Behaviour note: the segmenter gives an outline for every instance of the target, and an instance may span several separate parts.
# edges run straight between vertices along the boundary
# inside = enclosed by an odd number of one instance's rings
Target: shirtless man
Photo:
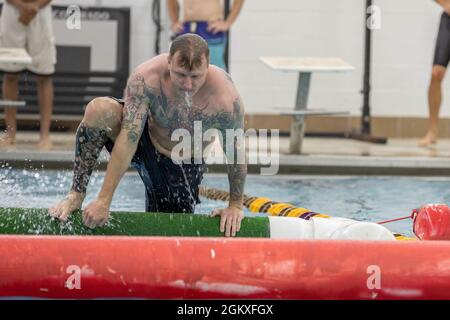
[[[207,44],[202,38],[194,34],[187,34],[177,38],[172,44],[169,53],[157,56],[138,66],[131,75],[126,86],[124,104],[119,100],[107,97],[96,98],[87,105],[83,119],[77,131],[73,183],[68,196],[49,210],[51,215],[64,221],[76,209],[80,208],[84,199],[89,179],[101,149],[105,146],[111,154],[102,188],[95,200],[86,206],[83,212],[83,221],[86,226],[93,228],[105,224],[108,218],[110,206],[116,187],[131,163],[138,171],[146,188],[146,210],[158,212],[181,212],[192,213],[198,201],[198,187],[201,181],[205,163],[196,162],[177,164],[171,160],[171,151],[178,142],[171,140],[172,133],[179,128],[186,129],[192,134],[195,121],[201,121],[203,129],[216,128],[222,132],[228,129],[243,129],[244,108],[240,97],[230,77],[223,70],[209,64],[209,52]],[[243,191],[247,169],[246,164],[228,164],[228,175],[230,187],[230,200],[227,209],[214,209],[210,216],[221,216],[220,229],[227,236],[233,236],[239,231],[243,213]],[[234,146],[236,153],[241,146],[236,140],[224,142]],[[192,159],[192,154],[182,156]]]
[[[442,100],[442,82],[445,76],[447,66],[450,60],[450,0],[434,0],[444,9],[441,17],[439,29],[437,37],[433,64],[428,92],[429,116],[429,127],[427,133],[419,142],[419,146],[425,147],[437,143],[438,133],[439,112]]]
[[[222,5],[224,1],[218,0],[167,0],[168,13],[172,22],[171,29],[176,35],[188,33],[195,33],[203,37],[207,42],[209,46],[211,63],[223,69],[226,69],[224,57],[227,39],[227,32],[238,17],[245,0],[233,0],[233,4],[227,19],[224,19],[223,13],[224,11]]]
[[[39,147],[43,149],[50,149],[52,145],[50,138],[50,129],[53,104],[53,89],[52,76],[55,70],[56,58],[56,48],[53,34],[51,0],[6,0],[3,5],[0,28],[0,47],[7,48],[24,48],[32,58],[32,63],[28,66],[0,63],[0,70],[4,72],[3,85],[3,100],[18,100],[19,92],[19,81],[20,73],[27,70],[36,76],[41,119],[40,124],[40,136]],[[16,108],[5,108],[6,133],[0,135],[0,146],[15,144],[16,130]]]

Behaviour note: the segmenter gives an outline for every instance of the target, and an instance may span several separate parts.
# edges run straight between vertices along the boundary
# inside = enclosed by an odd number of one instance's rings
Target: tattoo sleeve
[[[245,181],[247,172],[247,168],[246,164],[233,164],[228,166],[228,178],[230,186],[230,203],[235,202],[239,202],[240,207],[243,199]]]
[[[125,105],[123,110],[122,129],[127,131],[128,142],[132,144],[137,145],[144,128],[148,113],[149,107],[151,100],[147,94],[147,88],[143,76],[140,74],[133,74],[128,81],[125,93]]]
[[[232,157],[227,156],[229,162],[228,165],[228,177],[230,188],[230,204],[238,205],[242,208],[242,202],[243,198],[245,181],[247,172],[247,166],[245,162],[245,143],[244,122],[244,112],[239,99],[236,99],[233,104],[233,112],[230,117],[227,130],[233,129],[224,135],[225,139],[225,151],[227,154],[230,147],[232,151]],[[231,136],[231,132],[235,133]]]

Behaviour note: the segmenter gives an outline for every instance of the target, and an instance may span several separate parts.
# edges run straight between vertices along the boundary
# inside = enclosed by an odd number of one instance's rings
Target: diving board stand
[[[296,97],[295,109],[284,108],[280,108],[280,115],[288,115],[293,116],[293,120],[290,135],[290,143],[289,152],[292,154],[301,154],[304,132],[305,116],[339,115],[348,114],[350,112],[318,109],[307,109],[311,78],[312,72],[346,72],[353,71],[354,67],[339,58],[312,58],[290,57],[260,57],[260,60],[269,67],[274,70],[288,72],[295,72],[299,73]]]
[[[0,63],[4,63],[24,65],[28,65],[32,63],[32,59],[26,51],[25,49],[21,48],[0,48]],[[0,109],[6,107],[14,107],[14,108],[27,106],[26,105],[25,101],[18,101],[0,100]]]

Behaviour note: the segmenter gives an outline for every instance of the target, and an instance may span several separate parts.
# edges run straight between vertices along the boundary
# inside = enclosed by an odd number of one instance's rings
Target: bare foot
[[[71,191],[68,196],[59,202],[54,206],[48,209],[48,213],[53,217],[57,218],[62,221],[66,221],[71,213],[76,210],[80,208],[84,199],[84,195],[76,192]]]
[[[38,143],[38,148],[42,150],[48,150],[52,149],[53,145],[50,139],[48,138],[46,139],[44,139],[40,140],[39,145]]]
[[[421,147],[427,147],[431,145],[436,144],[437,140],[437,134],[430,131],[428,131],[424,138],[421,139],[418,144]]]

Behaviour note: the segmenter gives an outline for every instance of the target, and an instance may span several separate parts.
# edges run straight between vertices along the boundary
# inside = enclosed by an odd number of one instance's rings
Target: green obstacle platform
[[[175,236],[198,237],[223,237],[224,233],[219,231],[220,217],[212,218],[206,215],[194,214],[154,213],[140,212],[111,212],[109,220],[105,226],[92,229],[85,227],[82,222],[81,210],[72,213],[67,222],[62,222],[50,216],[45,209],[0,208],[0,234],[45,235],[109,235],[132,236]],[[242,221],[240,232],[236,235],[240,237],[270,237],[270,229],[268,217],[247,217]]]

